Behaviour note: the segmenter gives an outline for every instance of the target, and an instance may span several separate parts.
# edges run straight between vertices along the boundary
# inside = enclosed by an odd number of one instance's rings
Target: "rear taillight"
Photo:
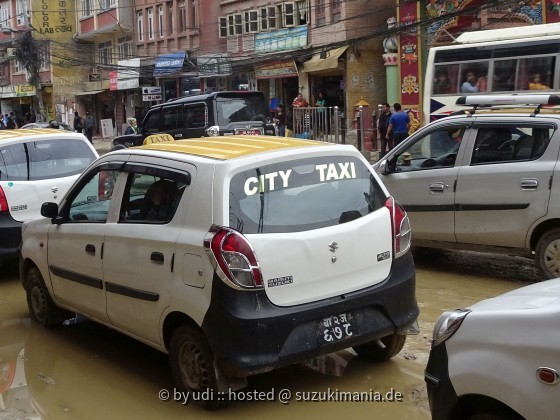
[[[218,273],[223,280],[228,280],[238,287],[249,288],[262,288],[262,276],[256,256],[248,240],[240,233],[230,228],[218,226],[212,226],[203,244],[207,250],[216,261],[219,267]]]
[[[8,212],[8,204],[7,199],[3,190],[1,186],[0,187],[0,213],[4,212]]]
[[[385,202],[385,206],[389,209],[391,217],[392,231],[394,242],[394,254],[396,259],[405,253],[409,249],[411,240],[411,231],[409,219],[405,211],[402,207],[393,197],[389,197]]]
[[[103,171],[103,170],[99,172],[98,193],[99,201],[105,200],[111,197],[113,189],[114,183],[112,176],[112,171]]]

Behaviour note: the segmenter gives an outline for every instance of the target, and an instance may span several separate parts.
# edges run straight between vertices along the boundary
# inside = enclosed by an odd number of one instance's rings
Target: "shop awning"
[[[344,46],[339,48],[333,49],[326,52],[326,58],[321,58],[321,54],[316,54],[309,60],[303,63],[303,72],[311,73],[329,70],[337,69],[339,65],[338,60],[341,55],[345,52],[348,47]]]
[[[182,50],[182,52],[171,53],[158,56],[155,65],[153,76],[155,77],[162,76],[174,73],[182,69],[185,60],[186,52]]]
[[[75,92],[74,95],[77,96],[91,95],[95,95],[95,94],[103,92],[103,90],[97,90],[93,91],[87,91]]]

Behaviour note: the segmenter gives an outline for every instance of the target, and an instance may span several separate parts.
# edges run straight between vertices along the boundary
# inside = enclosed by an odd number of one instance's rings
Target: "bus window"
[[[496,60],[494,64],[494,70],[493,74],[492,81],[491,91],[495,92],[508,91],[513,91],[515,87],[515,78],[517,71],[517,59],[512,59],[510,60]]]
[[[483,62],[481,63],[465,63],[461,64],[461,76],[460,93],[470,93],[487,92],[488,62]]]
[[[553,85],[553,75],[555,62],[555,58],[551,56],[546,57],[538,57],[524,58],[519,60],[519,74],[516,86],[517,90],[544,90],[551,89]]]

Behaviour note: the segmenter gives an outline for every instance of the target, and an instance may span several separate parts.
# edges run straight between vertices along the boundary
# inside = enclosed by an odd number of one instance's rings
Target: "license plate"
[[[325,345],[348,339],[358,334],[357,327],[355,324],[355,319],[351,313],[335,315],[322,319],[318,324],[318,340],[321,345]]]
[[[260,135],[262,134],[262,130],[258,128],[253,128],[255,129],[236,129],[235,132],[236,135]]]

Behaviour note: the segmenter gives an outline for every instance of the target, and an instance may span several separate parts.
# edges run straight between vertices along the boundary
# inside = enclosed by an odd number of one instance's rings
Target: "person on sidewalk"
[[[381,105],[381,112],[379,116],[378,123],[378,129],[380,141],[380,158],[384,157],[387,153],[392,147],[392,137],[387,137],[387,132],[389,124],[389,121],[392,115],[391,109],[389,104],[386,102]]]
[[[91,115],[89,111],[86,112],[85,129],[85,134],[92,145],[93,143],[93,130],[95,125],[95,121],[93,116]]]
[[[75,111],[75,117],[74,115],[73,125],[75,132],[82,133],[83,129],[83,121],[81,117],[79,115],[78,111]]]
[[[408,132],[410,128],[410,119],[407,113],[403,112],[402,108],[400,103],[396,103],[392,106],[396,112],[392,115],[389,121],[389,126],[387,130],[386,139],[393,133],[393,142],[395,147],[403,140],[408,136]]]

